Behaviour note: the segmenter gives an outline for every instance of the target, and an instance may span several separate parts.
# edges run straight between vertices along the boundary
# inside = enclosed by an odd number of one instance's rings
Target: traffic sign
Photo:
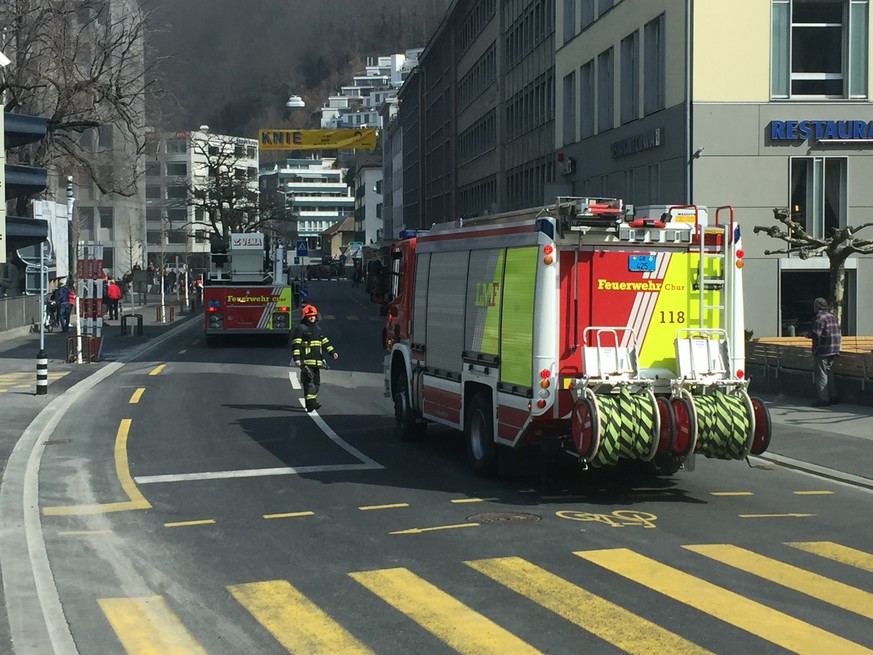
[[[296,252],[297,256],[301,257],[308,256],[308,245],[306,241],[302,240],[298,240],[296,243]]]

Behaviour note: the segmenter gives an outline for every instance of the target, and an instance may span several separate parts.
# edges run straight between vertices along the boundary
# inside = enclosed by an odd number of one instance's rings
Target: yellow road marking
[[[159,653],[163,655],[206,655],[206,651],[202,647],[186,629],[161,596],[135,598],[98,599],[98,603],[118,636],[127,653],[133,655],[146,655]]]
[[[151,505],[138,489],[131,475],[127,451],[127,442],[132,419],[122,419],[117,432],[114,453],[116,469],[116,474],[122,487],[128,498],[128,501],[88,505],[60,506],[43,508],[44,515],[86,515],[124,511],[150,509]]]
[[[798,495],[832,495],[835,493],[831,491],[821,490],[811,490],[807,491],[794,491],[793,494]]]
[[[817,516],[817,514],[799,513],[784,513],[780,514],[743,514],[737,515],[741,518],[808,518]]]
[[[145,388],[137,388],[133,393],[129,401],[129,404],[138,404],[143,394],[144,394]]]
[[[163,524],[166,528],[183,527],[197,526],[204,525],[211,525],[216,523],[216,521],[211,519],[205,519],[203,520],[197,520],[174,522],[168,522]]]
[[[459,504],[473,503],[488,502],[492,502],[498,500],[497,498],[464,498],[462,499],[452,499],[450,503]]]
[[[178,351],[178,354],[182,355],[186,353],[187,353],[187,349],[180,349],[182,350]]]
[[[579,551],[574,554],[708,614],[799,655],[873,655],[873,651],[750,599],[626,549],[621,548],[610,550]]]
[[[726,497],[731,496],[754,496],[753,492],[741,491],[735,492],[711,492],[711,495],[716,496],[724,496]]]
[[[540,496],[540,499],[545,500],[565,500],[584,499],[588,497],[580,494],[581,495],[560,495]]]
[[[158,375],[165,369],[166,365],[167,364],[160,364],[152,370],[149,374],[150,376],[154,376]]]
[[[60,536],[95,536],[108,535],[113,533],[109,530],[71,530],[69,531],[59,531],[58,534]]]
[[[422,528],[413,528],[405,530],[390,532],[391,535],[418,534],[428,532],[472,527],[478,527],[480,523],[465,523],[461,524],[447,525]]]
[[[336,318],[335,315],[322,315],[322,318],[326,320],[333,320]]]
[[[395,568],[363,572],[355,572],[348,574],[354,579],[390,605],[409,617],[459,653],[474,655],[504,655],[509,652],[515,655],[535,654],[539,652],[511,633],[405,568]]]
[[[518,557],[507,557],[464,562],[469,566],[510,589],[559,615],[563,618],[632,655],[650,655],[654,653],[669,653],[687,655],[704,655],[711,652],[601,597],[587,591],[549,572]]]
[[[384,322],[385,319],[379,316],[371,316],[368,318],[372,321]]]
[[[280,513],[275,514],[271,514],[263,515],[263,519],[268,519],[291,518],[298,517],[313,516],[315,512],[309,511],[302,511],[298,512]]]
[[[360,319],[359,318],[357,315],[347,315],[346,318],[346,320],[352,321],[356,321]]]
[[[788,542],[786,545],[841,563],[868,571],[873,572],[873,555],[866,552],[841,545],[834,542],[824,541],[820,542]]]
[[[365,655],[373,652],[286,581],[267,581],[229,586],[228,590],[241,605],[284,647],[290,652],[311,655]]]
[[[685,546],[685,548],[720,562],[838,607],[856,613],[869,619],[873,619],[873,594],[848,585],[759,554],[737,546],[722,544]]]
[[[409,507],[409,503],[396,503],[394,504],[377,505],[367,506],[360,506],[358,509],[362,511],[379,510],[385,509],[404,508]]]

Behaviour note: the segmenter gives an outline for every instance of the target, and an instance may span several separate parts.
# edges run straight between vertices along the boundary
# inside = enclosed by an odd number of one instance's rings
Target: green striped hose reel
[[[613,466],[621,459],[649,460],[654,456],[658,446],[658,437],[660,430],[660,418],[655,397],[649,390],[641,394],[632,392],[628,387],[622,386],[616,394],[593,394],[589,389],[577,403],[572,415],[573,439],[577,452],[593,466]]]
[[[751,400],[745,390],[739,389],[730,393],[718,391],[710,394],[692,396],[697,416],[697,426],[698,436],[694,452],[711,458],[724,459],[742,459],[748,453],[755,435],[754,411]]]

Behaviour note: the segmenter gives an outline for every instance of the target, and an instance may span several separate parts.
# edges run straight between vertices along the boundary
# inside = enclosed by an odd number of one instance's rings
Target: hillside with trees
[[[160,55],[160,76],[167,93],[160,107],[159,128],[173,130],[195,129],[199,124],[208,124],[213,131],[256,138],[258,129],[266,127],[316,127],[314,112],[340,84],[348,83],[355,72],[362,70],[367,58],[424,46],[445,15],[450,0],[324,0],[315,3],[298,0],[261,0],[252,3],[235,0],[190,0],[165,2],[154,10],[150,35],[154,51]],[[307,109],[290,112],[284,106],[289,94],[302,95]]]

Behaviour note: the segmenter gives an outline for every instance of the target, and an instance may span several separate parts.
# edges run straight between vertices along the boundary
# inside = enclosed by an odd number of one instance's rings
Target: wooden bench
[[[764,366],[766,372],[770,368],[775,368],[777,378],[780,369],[813,372],[814,364],[810,340],[803,337],[766,337],[746,341],[746,363]],[[842,337],[841,353],[834,361],[834,373],[839,376],[861,380],[861,390],[866,390],[866,382],[873,378],[873,337]]]

